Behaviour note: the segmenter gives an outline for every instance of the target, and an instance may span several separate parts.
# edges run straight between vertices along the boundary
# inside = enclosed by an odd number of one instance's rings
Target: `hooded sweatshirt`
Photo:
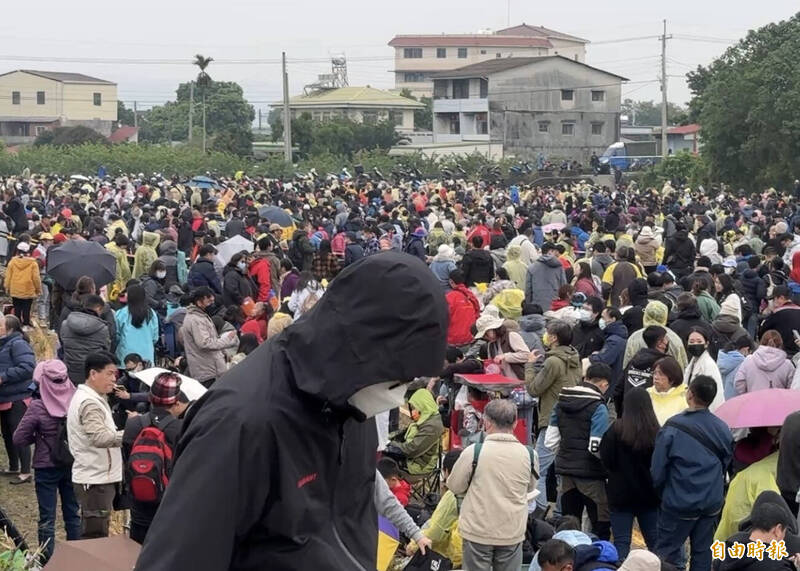
[[[730,399],[737,395],[735,387],[735,376],[739,368],[746,358],[740,351],[736,350],[730,351],[719,351],[717,359],[717,365],[723,380],[724,396],[726,400]]]
[[[313,309],[222,377],[190,410],[178,449],[179,459],[135,569],[153,571],[187,568],[198,570],[301,569],[322,568],[333,571],[362,571],[375,568],[377,528],[364,522],[377,522],[374,500],[376,433],[375,424],[347,402],[357,391],[380,382],[438,375],[444,360],[448,312],[441,288],[424,262],[401,253],[386,252],[344,269]],[[190,520],[205,523],[193,533],[176,535],[168,531]]]
[[[706,238],[700,243],[699,254],[701,257],[706,256],[710,259],[712,264],[722,264],[723,260],[721,255],[718,252],[718,244],[716,240],[712,238]]]
[[[566,276],[563,266],[558,258],[549,254],[541,256],[528,267],[526,276],[525,295],[526,302],[540,305],[545,310],[549,308],[553,300],[558,298],[558,290],[560,286],[566,283]]]
[[[524,263],[520,261],[521,251],[521,247],[518,245],[513,245],[508,247],[506,254],[506,261],[502,266],[508,273],[510,279],[515,282],[517,289],[525,290],[527,270],[527,267]]]
[[[60,337],[64,354],[64,360],[66,364],[70,380],[76,385],[85,382],[85,361],[87,356],[102,351],[109,351],[111,344],[110,332],[106,322],[96,315],[88,310],[77,310],[70,313],[62,323],[60,331]]]
[[[542,369],[537,372],[532,363],[525,364],[525,380],[528,392],[535,397],[539,397],[539,409],[538,424],[539,428],[544,428],[548,425],[553,408],[563,388],[577,385],[582,376],[581,363],[576,350],[571,346],[559,346],[548,349]]]
[[[542,341],[542,337],[545,331],[545,327],[546,321],[543,315],[535,314],[521,316],[518,321],[520,328],[519,334],[531,351],[536,350],[540,352],[540,354],[544,354],[545,350]]]
[[[695,260],[695,247],[686,230],[681,230],[676,232],[675,236],[668,240],[665,247],[664,256],[664,263],[672,270],[677,272],[682,275],[690,272]]]
[[[158,254],[156,249],[159,243],[160,237],[157,233],[153,232],[143,231],[142,245],[137,248],[134,257],[134,264],[132,274],[132,278],[136,279],[148,273],[153,262],[158,259]]]
[[[761,345],[754,353],[746,358],[735,374],[735,389],[737,394],[773,388],[790,388],[795,370],[794,364],[788,359],[786,353],[781,349],[765,345]]]

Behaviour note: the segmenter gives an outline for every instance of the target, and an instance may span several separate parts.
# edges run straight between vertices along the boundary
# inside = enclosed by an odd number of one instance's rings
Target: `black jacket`
[[[749,301],[754,311],[758,312],[762,301],[766,298],[767,292],[767,286],[765,280],[760,276],[756,270],[749,268],[743,272],[741,280],[742,292]]]
[[[647,347],[643,347],[632,358],[627,367],[623,375],[623,382],[617,384],[613,395],[618,418],[622,415],[624,396],[633,388],[640,387],[644,389],[651,387],[653,385],[652,374],[652,368],[655,362],[666,355],[658,350]]]
[[[489,251],[473,248],[465,253],[461,262],[461,266],[465,279],[465,283],[468,287],[472,287],[477,283],[490,283],[494,277],[494,261]]]
[[[146,275],[141,278],[140,282],[146,293],[148,303],[151,308],[163,316],[166,314],[166,303],[165,280],[160,280],[150,275]]]
[[[289,257],[295,266],[302,271],[310,271],[312,268],[313,255],[315,250],[304,230],[296,230],[293,235],[291,243],[289,247]]]
[[[147,426],[153,425],[162,429],[167,443],[174,452],[178,445],[183,421],[170,415],[164,408],[154,407],[144,415],[129,417],[126,422],[124,429],[122,443],[123,466],[127,466],[133,444],[141,431]],[[131,497],[131,521],[138,525],[149,527],[158,509],[158,504],[142,503],[133,501]],[[167,477],[172,474],[167,466]]]
[[[627,444],[623,442],[618,433],[619,421],[616,422],[607,430],[600,444],[599,455],[608,474],[606,489],[609,506],[616,511],[633,511],[639,509],[657,509],[660,503],[660,499],[653,485],[650,470],[651,461],[654,447],[654,441],[646,451],[635,451]]]
[[[605,339],[603,331],[598,324],[598,319],[590,322],[579,321],[573,328],[573,346],[578,352],[581,359],[587,358],[593,353],[602,349]]]
[[[664,258],[664,262],[671,270],[676,271],[682,275],[689,272],[694,265],[696,250],[695,246],[689,238],[686,230],[676,232],[674,237],[668,239],[665,245]]]
[[[85,382],[85,361],[87,356],[102,351],[109,351],[111,344],[110,333],[106,322],[90,311],[81,309],[70,313],[61,324],[60,335],[63,352],[63,359],[67,367],[69,378],[76,385]]]
[[[18,235],[27,231],[28,229],[28,221],[24,206],[18,197],[14,197],[2,207],[4,212],[14,223],[13,235]]]
[[[794,339],[792,331],[796,330],[800,331],[800,307],[792,303],[790,303],[778,309],[768,316],[762,323],[758,331],[759,338],[765,331],[773,329],[777,330],[781,335],[784,345],[784,349],[791,358],[799,351]]]
[[[587,383],[580,383],[579,385],[562,389],[554,409],[555,423],[559,430],[561,439],[555,461],[556,474],[589,479],[605,480],[605,471],[598,457],[590,451],[593,419],[596,409],[606,406],[601,393],[596,387]],[[552,419],[549,425],[553,425]]]
[[[244,221],[240,218],[234,217],[226,223],[225,232],[228,237],[241,236],[248,238],[251,238],[246,232],[246,227]]]
[[[691,306],[679,312],[678,312],[675,319],[671,322],[669,326],[681,339],[685,346],[691,329],[696,326],[701,327],[708,333],[707,340],[710,335],[710,325],[706,320],[702,318],[698,306]]]
[[[250,297],[255,300],[257,296],[257,289],[252,279],[246,273],[244,274],[234,267],[227,265],[223,271],[223,291],[222,298],[224,306],[237,305],[241,305],[246,297]]]
[[[377,516],[374,504],[377,441],[375,424],[349,405],[347,400],[360,389],[384,381],[438,375],[445,355],[448,309],[441,286],[425,264],[402,253],[382,252],[344,269],[312,310],[267,343],[260,345],[244,362],[228,371],[188,412],[173,475],[135,568],[141,571],[188,569],[196,571],[322,569],[333,571],[374,570],[377,545]],[[194,526],[191,533],[173,533],[188,523]]]
[[[222,293],[222,289],[213,262],[207,259],[200,258],[195,261],[188,273],[187,282],[191,288],[195,288],[205,286],[209,287],[218,295]]]

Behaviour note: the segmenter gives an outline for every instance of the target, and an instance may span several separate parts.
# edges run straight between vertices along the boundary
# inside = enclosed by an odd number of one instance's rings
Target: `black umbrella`
[[[276,206],[264,206],[259,209],[259,216],[266,219],[271,223],[275,223],[285,228],[294,225],[291,216],[284,210]]]
[[[98,243],[93,241],[69,240],[58,246],[53,247],[48,251],[47,262],[47,274],[68,291],[74,290],[77,280],[83,276],[92,276],[97,289],[113,281],[116,275],[116,259],[113,254]]]

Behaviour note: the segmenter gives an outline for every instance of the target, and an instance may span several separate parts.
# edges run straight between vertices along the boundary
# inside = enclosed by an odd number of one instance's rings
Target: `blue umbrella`
[[[215,188],[219,187],[218,183],[214,180],[208,177],[204,176],[196,176],[191,179],[189,186],[198,187],[202,189]]]
[[[284,210],[276,206],[264,206],[259,209],[259,216],[266,219],[271,223],[275,223],[285,228],[293,226],[293,222],[291,216]]]

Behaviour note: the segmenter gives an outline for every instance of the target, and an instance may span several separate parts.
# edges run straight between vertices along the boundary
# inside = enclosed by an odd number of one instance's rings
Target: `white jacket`
[[[706,375],[711,377],[715,380],[717,387],[717,393],[712,403],[710,404],[709,409],[712,412],[725,401],[722,379],[718,366],[706,350],[699,358],[692,357],[685,370],[684,377],[685,384],[689,385],[692,379],[699,375]]]
[[[117,431],[108,401],[87,384],[79,384],[71,401],[67,415],[67,431],[69,448],[74,460],[72,468],[72,481],[76,484],[105,484],[122,482],[121,431]],[[103,413],[105,427],[117,436],[106,442],[111,446],[97,447],[95,438],[85,430],[80,418],[89,401],[99,406]]]

